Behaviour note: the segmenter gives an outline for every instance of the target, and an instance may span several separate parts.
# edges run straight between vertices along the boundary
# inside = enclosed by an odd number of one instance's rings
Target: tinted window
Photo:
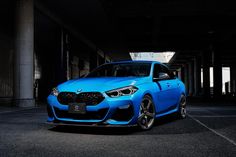
[[[156,78],[160,77],[159,76],[159,74],[162,70],[161,66],[159,65],[161,64],[155,64],[154,67],[153,77]]]
[[[142,77],[149,76],[151,67],[151,64],[149,63],[122,63],[118,64],[107,64],[103,65],[96,69],[86,76],[87,77],[127,77],[131,76],[138,77]]]

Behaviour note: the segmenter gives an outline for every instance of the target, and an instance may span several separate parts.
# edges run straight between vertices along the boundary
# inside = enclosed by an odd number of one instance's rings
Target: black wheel
[[[187,113],[186,106],[186,97],[183,95],[182,94],[180,100],[179,104],[179,108],[177,114],[178,117],[182,119],[186,118]]]
[[[140,105],[139,115],[138,122],[139,127],[143,130],[147,130],[152,128],[154,124],[155,118],[155,109],[154,104],[151,97],[147,95],[145,95]]]

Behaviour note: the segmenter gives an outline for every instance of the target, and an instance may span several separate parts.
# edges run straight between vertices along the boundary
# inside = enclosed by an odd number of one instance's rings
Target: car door
[[[173,98],[173,88],[175,85],[175,83],[173,82],[168,69],[164,66],[160,64],[156,64],[154,65],[153,76],[153,80],[156,85],[155,87],[156,89],[156,98],[155,98],[158,105],[157,108],[158,113],[162,113],[167,111],[171,109],[173,105],[175,100]]]
[[[174,109],[176,106],[179,100],[179,91],[178,86],[179,88],[179,84],[178,80],[170,70],[165,66],[161,65],[162,69],[163,72],[168,74],[169,78],[167,78],[168,89],[169,91],[168,90],[169,96],[169,100],[168,105],[169,103],[168,108],[170,109]]]

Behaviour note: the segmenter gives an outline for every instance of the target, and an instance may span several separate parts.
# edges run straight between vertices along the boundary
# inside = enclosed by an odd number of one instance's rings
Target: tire
[[[186,97],[183,95],[181,95],[180,101],[178,106],[177,117],[181,119],[187,118],[186,117],[187,113],[186,106]]]
[[[143,98],[141,103],[140,106],[138,121],[138,125],[140,129],[144,130],[148,130],[152,128],[154,124],[155,118],[155,107],[152,99],[149,95],[145,95]]]

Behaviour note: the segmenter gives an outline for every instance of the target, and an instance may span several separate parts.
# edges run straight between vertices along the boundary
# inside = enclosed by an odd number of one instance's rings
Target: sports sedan
[[[186,94],[184,84],[170,72],[167,66],[158,62],[144,61],[124,61],[122,62],[115,62],[102,65],[83,78],[70,80],[53,89],[47,99],[48,103],[48,122],[54,124],[76,125],[105,126],[129,126],[138,125],[141,129],[146,130],[152,128],[153,125],[156,118],[170,114],[175,113],[181,118],[186,118]]]

